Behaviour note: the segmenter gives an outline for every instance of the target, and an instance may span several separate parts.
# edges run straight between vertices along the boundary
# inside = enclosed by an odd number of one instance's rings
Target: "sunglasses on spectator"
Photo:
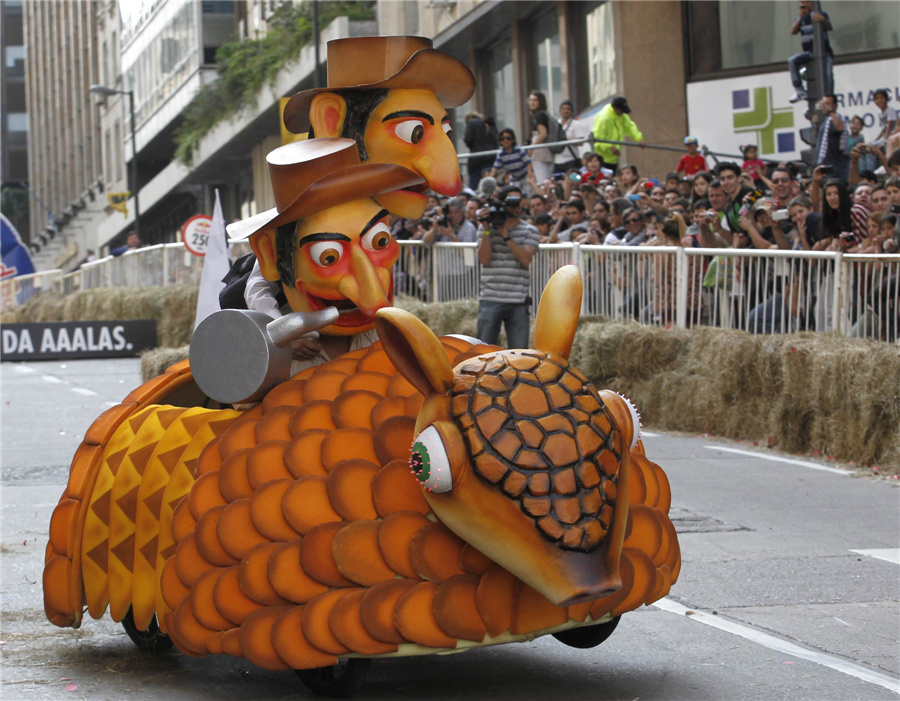
[[[504,204],[508,207],[516,207],[520,205],[522,201],[520,197],[507,197]]]
[[[625,224],[639,223],[641,220],[638,218],[632,218],[624,221]]]
[[[500,137],[499,141],[511,141],[513,140],[512,137],[506,136],[502,136],[504,137]]]
[[[776,179],[772,179],[773,184],[774,183],[787,183],[791,182],[790,178],[780,178]]]

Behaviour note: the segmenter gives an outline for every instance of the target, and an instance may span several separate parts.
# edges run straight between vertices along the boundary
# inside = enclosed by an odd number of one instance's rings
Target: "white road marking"
[[[691,619],[735,635],[773,650],[820,665],[882,687],[894,692],[900,694],[900,680],[885,674],[874,671],[840,658],[813,650],[807,649],[760,631],[696,609],[690,609],[668,598],[663,598],[652,605],[669,612],[687,616]]]
[[[87,388],[79,387],[74,387],[70,389],[74,392],[87,396],[97,396],[98,393],[94,391]]]
[[[659,437],[660,434],[655,433],[647,431],[646,431],[642,429],[641,432],[641,437]]]
[[[42,375],[41,378],[46,381],[51,383],[60,384],[65,384],[65,381],[61,379],[54,376],[48,375]]]
[[[30,374],[35,372],[35,369],[26,365],[16,364],[12,366],[16,372],[24,374]]]
[[[900,549],[893,549],[887,548],[885,549],[855,549],[850,551],[866,556],[887,561],[896,564],[900,564]]]
[[[837,468],[828,467],[817,463],[787,458],[771,455],[761,452],[744,450],[722,446],[710,445],[706,445],[705,448],[712,450],[717,450],[768,460],[803,466],[812,469],[824,471],[845,476],[851,475],[849,471]]]
[[[121,402],[108,401],[104,403],[110,407],[114,407],[119,405],[120,403]]]

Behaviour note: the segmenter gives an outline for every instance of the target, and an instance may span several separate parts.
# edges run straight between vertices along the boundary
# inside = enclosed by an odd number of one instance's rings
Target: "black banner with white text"
[[[142,351],[157,346],[156,320],[150,319],[123,321],[92,321],[4,324],[0,333],[2,340],[2,353],[0,357],[3,361],[32,361],[61,359],[128,357],[137,355]]]

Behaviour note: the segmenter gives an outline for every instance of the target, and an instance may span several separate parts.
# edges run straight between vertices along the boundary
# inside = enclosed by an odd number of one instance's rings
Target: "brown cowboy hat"
[[[369,197],[423,183],[424,179],[415,173],[399,165],[381,163],[361,165],[356,142],[352,139],[327,139],[323,138],[291,143],[273,150],[266,157],[275,200],[276,207],[226,227],[231,240],[242,240],[263,230],[270,230],[345,202]]]
[[[299,92],[290,99],[285,107],[283,120],[287,129],[294,133],[304,133],[310,130],[309,107],[317,93],[344,89],[370,89],[389,88],[428,89],[434,92],[442,106],[450,108],[462,105],[473,96],[475,88],[475,80],[471,71],[462,63],[451,55],[435,49],[430,39],[412,36],[385,36],[381,37],[355,37],[329,41],[327,45],[327,86]]]

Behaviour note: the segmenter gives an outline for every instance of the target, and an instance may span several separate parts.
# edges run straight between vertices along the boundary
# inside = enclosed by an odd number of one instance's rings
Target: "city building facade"
[[[25,89],[25,55],[22,0],[1,0],[0,5],[0,50],[0,102],[3,106],[0,116],[0,172],[3,190],[18,190],[6,194],[10,199],[11,209],[20,210],[16,226],[25,230],[20,233],[27,236],[28,169],[27,156],[27,132],[28,128]]]

